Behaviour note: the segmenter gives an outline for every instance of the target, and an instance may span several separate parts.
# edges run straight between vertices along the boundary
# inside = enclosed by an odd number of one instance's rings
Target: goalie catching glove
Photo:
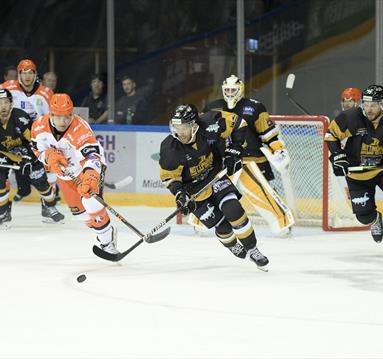
[[[52,147],[51,147],[45,151],[45,161],[49,172],[51,172],[55,173],[60,176],[64,175],[61,169],[61,166],[66,167],[68,166],[68,162],[63,153],[60,151]]]
[[[80,176],[81,183],[78,185],[77,190],[79,194],[83,197],[88,198],[92,197],[92,194],[98,194],[99,190],[99,186],[100,174],[96,171],[92,169],[86,168],[88,169],[84,169],[84,171]]]
[[[349,161],[348,161],[346,153],[342,151],[342,152],[330,154],[332,155],[329,158],[331,162],[333,167],[333,171],[335,176],[347,176],[350,165]]]
[[[177,192],[175,197],[177,206],[183,215],[187,215],[195,211],[197,206],[195,201],[194,200],[187,191],[183,190],[181,190]]]
[[[223,167],[227,168],[227,176],[231,176],[242,168],[242,149],[240,146],[232,145],[225,149],[223,163]]]

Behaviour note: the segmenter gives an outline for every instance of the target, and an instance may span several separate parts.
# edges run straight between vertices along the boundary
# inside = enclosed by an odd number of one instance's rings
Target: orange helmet
[[[58,93],[53,95],[51,99],[49,104],[50,106],[50,113],[53,115],[63,116],[67,116],[72,115],[73,111],[73,103],[69,95],[68,95],[64,93]]]
[[[31,60],[27,59],[24,59],[20,61],[17,67],[17,71],[19,72],[25,70],[31,70],[35,72],[37,71],[35,63]]]
[[[347,88],[342,92],[341,96],[341,100],[349,100],[360,101],[361,99],[361,91],[357,88]]]

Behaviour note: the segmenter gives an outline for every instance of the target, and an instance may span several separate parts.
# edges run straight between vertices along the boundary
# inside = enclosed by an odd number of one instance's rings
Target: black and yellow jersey
[[[160,177],[165,186],[175,195],[182,187],[192,194],[196,193],[210,181],[218,172],[222,170],[222,160],[227,140],[230,136],[230,141],[234,144],[240,146],[244,143],[246,134],[246,122],[233,113],[222,111],[209,111],[201,116],[197,122],[199,126],[194,143],[188,144],[183,144],[177,139],[171,135],[167,136],[161,144],[160,153]],[[203,200],[211,195],[211,188],[200,196],[197,200]]]
[[[24,111],[13,107],[9,120],[3,125],[0,124],[0,155],[4,155],[13,161],[18,163],[21,159],[21,155],[27,155],[33,157],[35,157],[30,146],[32,121],[28,114]]]
[[[353,108],[342,112],[331,122],[325,136],[325,140],[331,153],[336,153],[342,150],[341,142],[347,140],[343,149],[351,166],[371,166],[383,164],[383,123],[381,119],[375,128],[372,122],[365,117],[361,108]],[[360,173],[353,173],[348,175],[348,177],[359,180],[367,180],[374,177],[383,170],[381,169]]]
[[[260,150],[260,149],[264,143],[270,148],[272,152],[283,148],[283,144],[278,139],[279,132],[264,105],[256,99],[242,98],[237,104],[234,109],[229,110],[224,99],[215,100],[207,104],[203,110],[203,112],[214,109],[222,110],[236,113],[239,117],[244,119],[247,123],[248,127],[247,128],[246,143],[244,151],[244,156],[258,163],[268,161]]]

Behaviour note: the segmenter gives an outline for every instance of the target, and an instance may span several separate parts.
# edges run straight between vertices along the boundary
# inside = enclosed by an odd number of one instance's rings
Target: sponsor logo
[[[223,190],[231,185],[231,181],[229,179],[225,179],[220,181],[219,181],[214,184],[213,187],[213,192],[216,193],[217,193]]]
[[[214,220],[215,216],[214,209],[215,209],[214,205],[207,204],[207,211],[200,216],[200,220],[202,221],[206,221],[210,218],[213,218]]]
[[[164,188],[165,186],[161,181],[161,180],[146,179],[146,181],[144,178],[142,185],[143,188]]]
[[[245,106],[243,109],[243,115],[251,115],[253,114],[255,110],[254,108],[249,106]]]
[[[368,196],[368,192],[365,192],[364,196],[362,197],[360,197],[352,199],[352,202],[357,205],[362,205],[360,206],[365,207],[367,203],[370,198]]]

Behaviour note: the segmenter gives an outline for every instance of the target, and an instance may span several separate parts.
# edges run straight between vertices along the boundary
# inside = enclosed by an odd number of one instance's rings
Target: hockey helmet
[[[225,100],[227,104],[229,109],[233,109],[239,101],[243,98],[244,94],[244,83],[237,76],[233,75],[231,75],[231,76],[225,79],[222,85],[222,91],[224,99]]]
[[[362,102],[379,102],[383,100],[383,87],[379,85],[369,85],[362,93]]]
[[[197,109],[194,105],[190,104],[183,105],[177,106],[174,112],[171,117],[170,124],[170,129],[172,136],[176,138],[185,145],[194,141],[195,135],[199,127],[196,122],[199,118]]]
[[[17,72],[26,71],[31,70],[35,72],[37,71],[35,63],[31,60],[27,59],[24,59],[20,61],[17,67]]]
[[[360,105],[361,97],[361,91],[357,88],[351,88],[351,87],[343,90],[341,94],[341,103],[342,109],[343,111]]]
[[[73,111],[73,103],[71,99],[68,94],[62,93],[58,93],[53,95],[51,99],[49,104],[50,108],[50,112],[52,115],[61,116],[68,116],[72,115]]]
[[[11,92],[7,89],[0,89],[0,100],[1,98],[5,98],[9,99],[10,103],[13,103],[13,98]]]

